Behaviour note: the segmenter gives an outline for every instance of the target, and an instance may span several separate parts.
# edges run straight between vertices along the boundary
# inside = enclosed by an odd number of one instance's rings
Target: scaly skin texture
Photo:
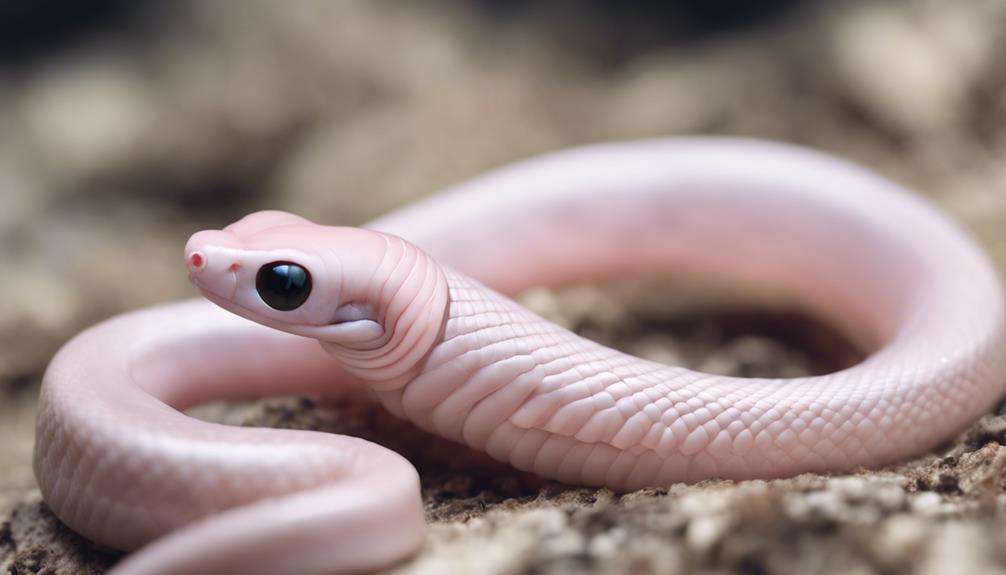
[[[1003,299],[998,279],[980,250],[940,214],[894,185],[841,160],[783,145],[732,139],[680,139],[594,146],[547,156],[503,169],[374,222],[366,229],[323,227],[289,214],[261,211],[219,231],[198,232],[185,247],[191,278],[212,303],[182,302],[118,316],[81,334],[62,349],[45,373],[34,468],[45,499],[65,524],[97,542],[122,549],[144,548],[115,569],[119,573],[320,573],[368,570],[399,560],[422,544],[424,524],[416,472],[403,458],[379,446],[350,437],[284,430],[238,429],[196,421],[176,410],[205,401],[285,394],[332,396],[363,386],[391,411],[427,429],[544,476],[575,484],[604,485],[620,490],[708,478],[766,478],[880,465],[932,449],[995,404],[1006,382]],[[590,342],[527,311],[505,296],[529,287],[670,271],[783,291],[812,312],[831,321],[874,353],[858,366],[824,376],[785,380],[727,378],[645,361]],[[256,270],[275,261],[294,262],[310,272],[311,294],[297,309],[281,312],[266,305],[256,290]]]

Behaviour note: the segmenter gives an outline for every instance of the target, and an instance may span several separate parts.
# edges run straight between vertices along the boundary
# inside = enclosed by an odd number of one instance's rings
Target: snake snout
[[[190,280],[203,290],[222,297],[232,297],[236,285],[235,271],[239,265],[235,258],[235,248],[239,248],[240,244],[232,234],[218,230],[208,230],[195,233],[187,243],[185,250],[185,258]]]

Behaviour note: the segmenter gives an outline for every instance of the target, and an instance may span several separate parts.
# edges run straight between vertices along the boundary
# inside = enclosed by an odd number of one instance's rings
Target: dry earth
[[[0,573],[102,573],[119,556],[95,548],[61,526],[40,500],[30,470],[34,408],[41,371],[56,347],[84,326],[119,311],[191,294],[179,259],[187,234],[266,206],[293,210],[320,221],[353,224],[509,160],[576,143],[677,133],[726,133],[770,137],[819,147],[853,158],[921,191],[974,233],[1006,271],[1006,5],[999,0],[807,3],[759,26],[698,37],[680,31],[657,37],[616,31],[608,14],[572,20],[572,4],[503,9],[499,3],[306,1],[295,4],[258,1],[141,5],[112,27],[93,29],[70,46],[0,72],[0,251],[5,271],[0,300]],[[394,570],[398,573],[720,573],[891,573],[1006,572],[1006,415],[996,410],[937,453],[887,469],[830,477],[811,475],[771,482],[713,482],[619,495],[543,482],[417,431],[359,400],[321,407],[304,398],[197,409],[197,416],[230,423],[329,430],[367,437],[402,452],[420,468],[432,533],[421,555]],[[790,310],[740,305],[733,296],[701,297],[705,290],[648,285],[532,292],[523,301],[586,335],[645,356],[721,373],[790,376],[831,370],[853,362],[859,354],[835,334]],[[688,23],[660,14],[667,30],[688,30]]]

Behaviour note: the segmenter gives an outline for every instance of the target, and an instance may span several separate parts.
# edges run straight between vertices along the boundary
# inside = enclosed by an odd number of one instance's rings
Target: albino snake
[[[145,546],[114,569],[118,574],[217,573],[326,573],[368,570],[388,565],[415,551],[425,536],[417,472],[398,454],[357,438],[314,432],[229,427],[195,420],[177,410],[210,400],[297,394],[333,396],[362,383],[390,411],[428,430],[545,477],[621,490],[709,478],[769,478],[881,465],[933,449],[993,406],[1006,385],[1003,299],[997,275],[982,252],[943,216],[896,185],[844,161],[795,147],[747,140],[686,138],[591,146],[517,163],[358,228],[325,227],[283,212],[259,212],[221,230],[196,233],[185,248],[190,277],[212,303],[192,300],[128,313],[90,328],[62,348],[45,373],[38,424],[34,469],[45,500],[63,522],[95,542],[127,551]],[[747,379],[704,374],[639,359],[586,340],[527,311],[506,297],[532,286],[645,275],[670,272],[781,290],[872,350],[866,361],[837,373],[797,379]]]

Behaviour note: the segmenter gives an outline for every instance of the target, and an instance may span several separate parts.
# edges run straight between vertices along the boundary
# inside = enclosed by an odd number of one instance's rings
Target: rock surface
[[[255,0],[149,6],[113,28],[94,28],[76,43],[28,69],[0,69],[0,256],[6,270],[0,297],[0,573],[103,573],[119,555],[95,548],[60,525],[40,500],[30,471],[34,408],[41,371],[54,350],[83,326],[123,310],[190,295],[179,254],[187,234],[266,206],[290,209],[322,222],[353,224],[506,161],[577,143],[678,133],[726,133],[778,138],[844,154],[921,191],[974,233],[1006,271],[1006,59],[1006,5],[998,1],[806,4],[756,27],[701,37],[670,35],[651,45],[627,45],[624,37],[587,18],[569,23],[563,14],[527,6],[500,14],[494,3],[306,1],[296,5]],[[432,533],[420,556],[392,570],[396,573],[713,573],[889,573],[1006,572],[1006,412],[991,413],[938,452],[886,469],[829,477],[810,475],[770,482],[710,482],[620,495],[541,481],[427,435],[359,400],[322,407],[299,397],[200,407],[196,416],[234,424],[318,429],[363,436],[402,452],[420,469]],[[738,306],[736,295],[662,283],[531,291],[524,303],[592,338],[643,356],[718,373],[787,377],[841,368],[860,357],[841,337],[785,308]]]

